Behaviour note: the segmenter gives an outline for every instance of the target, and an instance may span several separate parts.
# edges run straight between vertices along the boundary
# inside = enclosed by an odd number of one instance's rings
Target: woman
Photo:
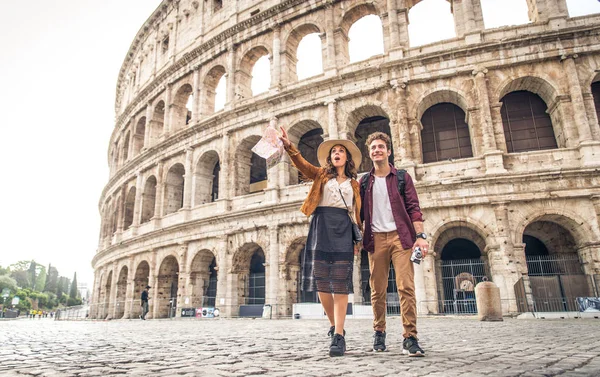
[[[329,356],[343,356],[346,350],[344,325],[348,300],[348,294],[352,292],[352,277],[354,256],[359,250],[359,245],[353,245],[352,234],[352,224],[349,215],[352,214],[354,219],[360,221],[360,197],[356,169],[362,158],[360,151],[351,140],[329,140],[320,144],[317,152],[320,168],[311,164],[303,158],[298,150],[290,141],[286,131],[281,127],[282,135],[280,139],[293,163],[307,179],[314,181],[300,210],[306,215],[312,216],[302,264],[302,289],[308,291],[316,291],[331,325],[329,333],[331,337]]]

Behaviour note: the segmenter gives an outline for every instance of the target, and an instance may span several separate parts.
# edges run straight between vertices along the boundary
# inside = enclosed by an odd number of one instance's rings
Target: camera
[[[413,263],[418,264],[422,261],[423,257],[423,255],[421,250],[419,247],[415,247],[411,256],[410,259]]]

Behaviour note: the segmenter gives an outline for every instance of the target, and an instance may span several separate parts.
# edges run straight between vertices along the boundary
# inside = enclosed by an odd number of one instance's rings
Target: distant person
[[[142,313],[139,317],[140,319],[145,320],[145,316],[146,316],[149,310],[149,306],[148,302],[149,298],[149,289],[152,288],[148,285],[147,285],[141,295],[141,303]]]

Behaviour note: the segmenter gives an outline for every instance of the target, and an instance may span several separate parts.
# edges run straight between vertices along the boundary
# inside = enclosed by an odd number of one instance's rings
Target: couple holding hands
[[[378,131],[368,136],[366,144],[374,168],[357,181],[357,170],[362,160],[361,152],[353,141],[340,139],[323,141],[318,148],[319,168],[304,159],[297,148],[291,143],[285,130],[281,128],[282,134],[280,138],[295,167],[313,183],[300,210],[307,216],[312,215],[302,263],[302,290],[317,292],[331,326],[328,334],[331,338],[329,356],[343,356],[346,350],[344,325],[349,294],[352,290],[354,255],[359,253],[361,244],[353,242],[351,215],[363,231],[363,246],[368,252],[370,273],[371,301],[374,317],[373,351],[386,351],[386,298],[390,261],[393,263],[400,300],[403,329],[403,353],[413,356],[424,356],[424,352],[418,344],[416,321],[417,317],[414,281],[414,268],[411,258],[414,248],[419,248],[425,257],[429,248],[423,228],[423,220],[416,191],[410,175],[403,170],[398,170],[387,161],[391,151],[391,140],[387,134]]]

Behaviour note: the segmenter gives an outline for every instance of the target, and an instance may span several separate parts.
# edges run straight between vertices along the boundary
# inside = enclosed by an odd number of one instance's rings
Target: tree
[[[70,295],[69,293],[70,298],[75,299],[79,296],[79,294],[77,286],[77,282],[76,271],[74,274],[73,282],[72,280],[70,291]]]
[[[0,275],[9,275],[10,273],[10,269],[9,267],[3,268],[1,265],[0,267]]]
[[[58,286],[58,280],[59,276],[58,271],[55,267],[52,267],[50,263],[49,265],[44,289],[45,292],[51,292],[56,293]]]
[[[12,271],[10,276],[16,281],[18,286],[22,288],[29,288],[31,285],[29,280],[29,276],[28,271],[24,270],[18,270],[16,271]]]
[[[36,271],[37,263],[33,260],[32,260],[29,265],[28,271],[29,283],[30,281],[30,286],[34,291],[36,288],[35,286],[36,282],[36,277],[37,279]]]
[[[11,289],[11,293],[15,293],[17,290],[17,284],[16,280],[7,275],[0,275],[0,292],[5,288]]]
[[[46,268],[38,263],[37,268],[38,272],[37,275],[35,287],[36,290],[42,292],[45,286],[45,284],[47,277]]]
[[[57,289],[56,291],[57,297],[62,298],[62,295],[68,292],[70,283],[69,279],[65,277],[61,276],[60,276],[58,280]]]

